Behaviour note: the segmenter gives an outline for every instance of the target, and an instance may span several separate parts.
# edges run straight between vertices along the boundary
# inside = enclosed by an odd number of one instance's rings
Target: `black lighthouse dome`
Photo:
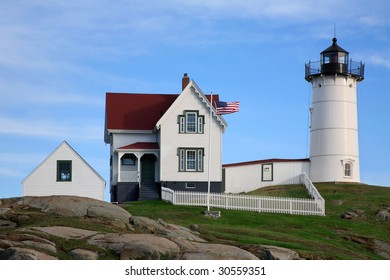
[[[337,39],[333,37],[333,44],[322,52],[321,53],[321,73],[326,75],[329,74],[341,74],[348,75],[348,69],[349,53],[339,46],[337,44]]]
[[[321,52],[321,56],[320,61],[310,62],[305,65],[305,78],[307,81],[311,81],[313,77],[321,75],[340,75],[351,76],[356,77],[358,81],[362,81],[364,78],[364,64],[361,62],[354,62],[349,59],[349,52],[340,47],[337,43],[337,39],[333,38],[333,42],[331,46]]]

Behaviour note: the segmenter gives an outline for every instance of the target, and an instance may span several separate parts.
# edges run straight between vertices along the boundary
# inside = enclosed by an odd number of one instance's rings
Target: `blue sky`
[[[103,140],[105,92],[180,93],[183,73],[187,72],[205,93],[218,93],[223,101],[241,100],[240,113],[225,116],[229,126],[223,137],[223,163],[229,163],[270,158],[303,158],[308,156],[308,112],[311,88],[304,78],[304,63],[319,59],[319,53],[331,44],[336,23],[336,35],[339,45],[348,51],[352,60],[364,62],[366,66],[365,79],[358,88],[359,131],[361,179],[364,183],[390,186],[390,131],[387,123],[390,119],[390,2],[386,0],[371,1],[359,0],[335,1],[283,0],[261,1],[207,0],[124,1],[92,0],[71,1],[53,0],[1,0],[0,6],[0,197],[20,196],[22,192],[21,181],[64,140],[65,140],[109,182],[109,148]]]

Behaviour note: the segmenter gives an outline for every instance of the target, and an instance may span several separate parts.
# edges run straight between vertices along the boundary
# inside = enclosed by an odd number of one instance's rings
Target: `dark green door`
[[[155,181],[155,163],[156,159],[154,155],[147,154],[141,157],[141,182],[144,183],[154,183]]]

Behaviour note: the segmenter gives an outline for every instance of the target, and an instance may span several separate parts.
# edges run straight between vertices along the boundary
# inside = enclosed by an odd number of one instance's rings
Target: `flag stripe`
[[[217,110],[217,114],[223,115],[224,114],[228,114],[236,112],[239,112],[239,101],[232,102],[228,102],[218,101],[216,103]]]

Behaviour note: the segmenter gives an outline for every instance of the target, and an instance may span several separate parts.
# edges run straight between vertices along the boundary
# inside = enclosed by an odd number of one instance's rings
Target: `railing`
[[[317,189],[309,178],[305,172],[300,176],[302,177],[302,181],[306,188],[310,196],[315,200],[318,205],[319,208],[323,209],[323,215],[325,215],[325,200],[318,191]]]
[[[309,194],[313,199],[320,200],[324,200],[323,198],[318,191],[305,172],[302,175],[301,173],[302,182],[305,186]]]
[[[297,198],[270,197],[264,196],[255,196],[235,194],[227,194],[209,193],[209,207],[235,210],[252,211],[259,212],[280,213],[306,215],[316,215],[325,216],[325,202],[313,185],[311,189],[313,199]],[[170,189],[162,187],[162,200],[170,202],[175,205],[198,206],[207,206],[207,200],[208,194],[203,192],[174,191]]]
[[[136,171],[121,171],[120,174],[120,182],[138,182],[138,172]]]
[[[340,73],[343,74],[350,75],[354,77],[355,77],[360,81],[364,80],[364,66],[365,66],[362,62],[358,62],[350,60],[348,65],[348,69],[345,69],[345,72]],[[305,79],[309,82],[312,78],[312,76],[316,76],[321,74],[321,61],[312,61],[314,62],[309,62],[305,64]]]

